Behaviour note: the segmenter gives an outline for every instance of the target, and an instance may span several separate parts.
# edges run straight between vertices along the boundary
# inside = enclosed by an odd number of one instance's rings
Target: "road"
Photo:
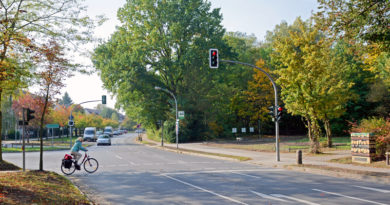
[[[229,161],[189,155],[163,150],[134,143],[135,133],[112,138],[112,146],[95,146],[89,147],[89,154],[100,162],[99,170],[93,174],[87,174],[84,170],[78,171],[69,177],[84,192],[93,200],[99,204],[307,204],[311,205],[320,204],[390,204],[390,185],[370,183],[290,171],[281,169],[266,168],[248,163]],[[44,152],[44,169],[60,173],[60,162],[66,151]],[[27,160],[26,165],[27,169],[38,169],[39,153],[26,153]],[[3,158],[19,166],[22,165],[20,153],[4,153]]]

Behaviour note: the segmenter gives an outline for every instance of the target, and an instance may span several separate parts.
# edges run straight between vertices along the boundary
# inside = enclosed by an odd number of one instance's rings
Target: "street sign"
[[[178,111],[178,118],[180,119],[184,119],[185,113],[184,111]]]
[[[48,124],[47,123],[46,128],[59,128],[60,127],[59,124]]]
[[[70,127],[74,126],[74,121],[70,120],[69,120],[68,124]]]

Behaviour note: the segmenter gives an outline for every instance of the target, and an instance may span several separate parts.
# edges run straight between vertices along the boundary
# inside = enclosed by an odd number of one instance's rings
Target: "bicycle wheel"
[[[97,170],[99,165],[97,160],[93,158],[91,158],[87,159],[84,163],[84,167],[85,171],[89,173],[93,173]]]
[[[61,163],[61,171],[66,175],[70,175],[74,173],[76,168],[75,167],[74,163],[73,162],[70,168],[66,168],[64,167],[64,163]]]

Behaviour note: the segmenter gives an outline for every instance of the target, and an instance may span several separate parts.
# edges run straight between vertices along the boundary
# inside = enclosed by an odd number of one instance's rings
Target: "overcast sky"
[[[263,40],[267,31],[273,30],[275,26],[284,20],[291,24],[299,15],[304,19],[308,19],[313,11],[315,11],[318,5],[316,0],[210,0],[213,8],[221,8],[223,19],[222,23],[227,31],[237,31],[249,34],[253,34],[257,37],[259,41]],[[67,86],[63,89],[62,96],[67,90],[74,103],[80,103],[86,101],[101,99],[101,95],[107,95],[108,106],[114,108],[115,102],[115,97],[111,99],[111,95],[103,89],[103,85],[97,74],[89,75],[84,75],[78,74],[66,81]],[[95,31],[96,36],[107,40],[115,30],[115,26],[120,24],[116,17],[117,10],[125,4],[126,0],[86,0],[89,16],[95,16],[103,13],[109,20]],[[96,103],[83,104],[84,107],[93,108],[98,104]],[[91,64],[89,59],[83,59],[82,62]]]

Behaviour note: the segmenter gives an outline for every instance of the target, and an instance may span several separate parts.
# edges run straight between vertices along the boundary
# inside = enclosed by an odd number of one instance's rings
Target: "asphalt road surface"
[[[96,173],[89,174],[83,170],[77,171],[69,177],[85,193],[98,204],[234,204],[307,204],[311,205],[320,204],[352,204],[357,205],[362,204],[390,204],[390,185],[370,183],[332,177],[309,174],[279,169],[266,168],[253,164],[188,155],[170,151],[166,151],[134,143],[135,134],[128,134],[112,138],[112,146],[90,146],[88,153],[99,161],[100,166]],[[44,152],[44,169],[54,171],[61,174],[60,168],[61,160],[66,151]],[[39,153],[27,153],[26,169],[38,169],[39,164]],[[2,158],[22,167],[22,153],[4,153]]]

